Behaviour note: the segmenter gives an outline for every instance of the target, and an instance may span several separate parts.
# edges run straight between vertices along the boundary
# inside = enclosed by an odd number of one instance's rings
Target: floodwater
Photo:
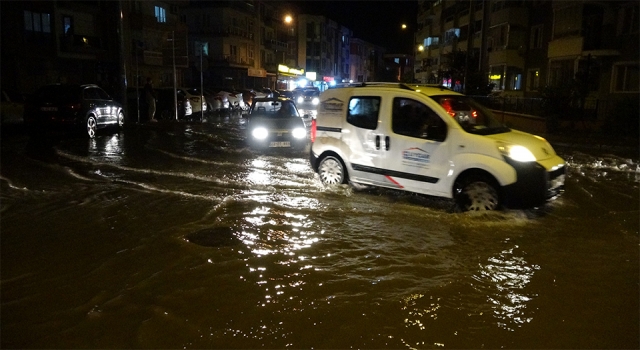
[[[31,138],[22,133],[3,133],[1,161],[1,348],[361,348],[394,349],[474,348],[639,348],[639,281],[640,171],[638,156],[555,147],[570,165],[565,194],[542,209],[481,214],[451,213],[449,201],[382,190],[355,190],[349,187],[324,188],[309,167],[307,153],[261,153],[245,148],[242,129],[234,120],[218,119],[203,123],[162,123],[130,126],[121,132],[100,132],[95,140],[66,135]]]

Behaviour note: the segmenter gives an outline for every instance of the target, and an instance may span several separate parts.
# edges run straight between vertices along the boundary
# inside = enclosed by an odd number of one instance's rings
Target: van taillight
[[[315,119],[313,119],[311,123],[311,142],[313,143],[315,141],[316,137],[316,124],[317,124]]]

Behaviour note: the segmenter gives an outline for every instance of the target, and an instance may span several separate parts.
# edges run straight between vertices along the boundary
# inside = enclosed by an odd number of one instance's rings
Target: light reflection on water
[[[506,330],[512,331],[533,320],[533,314],[527,308],[528,303],[537,295],[524,293],[536,270],[540,270],[540,266],[528,264],[525,259],[514,254],[514,250],[519,250],[517,245],[512,248],[502,251],[496,256],[488,258],[486,264],[480,264],[478,274],[472,277],[480,283],[474,287],[480,292],[484,292],[491,307],[498,326]]]
[[[637,284],[628,282],[637,276],[637,187],[635,161],[608,157],[599,159],[579,153],[570,157],[569,192],[539,216],[516,210],[486,214],[452,214],[430,199],[386,191],[355,191],[349,187],[324,188],[310,169],[305,155],[261,155],[225,145],[210,132],[191,125],[189,132],[159,133],[135,142],[127,134],[105,135],[81,146],[62,143],[55,148],[56,160],[48,164],[25,157],[24,163],[2,166],[2,275],[3,347],[68,347],[72,338],[74,347],[131,348],[508,348],[625,347],[637,338]],[[587,305],[577,301],[564,308],[551,301],[572,299],[577,290],[591,296]],[[599,220],[593,213],[606,197],[612,197],[605,216],[615,215],[617,220]],[[582,319],[574,315],[576,307],[592,312]],[[575,272],[580,265],[590,274]]]

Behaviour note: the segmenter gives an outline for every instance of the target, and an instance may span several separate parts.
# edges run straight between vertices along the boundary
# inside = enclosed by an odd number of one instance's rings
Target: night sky
[[[371,43],[385,47],[393,53],[410,53],[413,42],[413,35],[416,26],[418,2],[416,0],[410,1],[361,1],[357,0],[335,1],[324,1],[311,0],[307,1],[294,1],[301,8],[303,13],[323,15],[352,30],[355,36]],[[407,31],[402,31],[401,23],[406,23],[409,27]]]

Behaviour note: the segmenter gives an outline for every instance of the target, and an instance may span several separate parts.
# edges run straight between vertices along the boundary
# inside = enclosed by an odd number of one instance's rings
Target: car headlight
[[[315,97],[314,97],[312,101],[313,106],[314,105],[318,105],[319,103],[319,98]]]
[[[532,162],[536,160],[535,156],[525,147],[520,145],[516,145],[500,144],[498,147],[499,151],[505,156],[510,158],[516,161],[523,162]]]
[[[296,128],[292,130],[292,134],[294,138],[299,139],[305,138],[306,136],[306,130],[303,128]]]
[[[262,140],[268,137],[268,131],[266,128],[262,127],[259,127],[252,130],[252,136],[257,139]]]
[[[304,101],[303,97],[299,96],[297,99],[297,103],[303,103]]]

